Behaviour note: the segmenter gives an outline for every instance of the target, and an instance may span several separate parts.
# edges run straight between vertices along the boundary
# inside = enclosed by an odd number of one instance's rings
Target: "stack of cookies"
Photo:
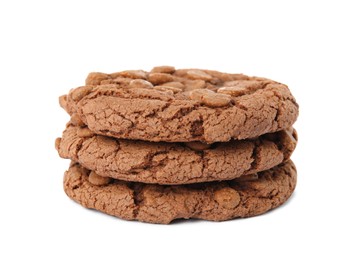
[[[296,184],[296,169],[290,157],[296,146],[298,136],[292,126],[298,115],[298,105],[286,85],[264,78],[246,76],[242,74],[229,74],[210,70],[188,69],[177,69],[169,66],[154,67],[150,72],[139,70],[130,70],[110,74],[100,73],[89,73],[84,86],[73,89],[66,95],[60,97],[60,105],[67,111],[71,118],[61,138],[56,139],[56,148],[61,157],[72,160],[69,170],[64,174],[64,190],[68,196],[85,207],[95,209],[128,220],[136,220],[153,223],[170,223],[173,219],[192,218],[219,221],[261,214],[282,204],[291,196]]]

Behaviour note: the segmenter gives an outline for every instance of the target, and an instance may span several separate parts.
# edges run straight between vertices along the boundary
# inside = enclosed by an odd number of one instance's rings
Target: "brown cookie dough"
[[[64,175],[64,189],[68,196],[85,207],[95,209],[126,220],[137,220],[145,222],[166,224],[175,219],[187,218],[193,218],[217,221],[222,221],[235,218],[255,216],[277,207],[286,201],[290,196],[295,188],[297,175],[294,164],[290,160],[272,169],[257,174],[257,178],[239,179],[221,182],[185,185],[167,186],[119,181],[107,178],[104,182],[95,183],[95,178],[90,178],[91,172],[77,164],[72,164],[70,168]]]
[[[60,98],[60,103],[75,120],[79,124],[86,124],[94,133],[120,138],[153,141],[181,142],[200,141],[208,143],[229,141],[231,139],[241,139],[254,138],[266,133],[287,129],[296,121],[298,114],[298,106],[287,86],[271,80],[255,77],[250,77],[240,74],[230,74],[207,70],[189,69],[175,70],[172,66],[155,67],[151,72],[139,71],[126,71],[109,74],[99,73],[90,73],[86,81],[86,86],[81,87],[71,90],[69,94]]]
[[[252,140],[234,140],[227,143],[217,143],[210,145],[198,142],[184,143],[159,143],[131,140],[118,139],[97,135],[85,127],[79,127],[69,124],[64,132],[62,138],[57,140],[56,147],[61,157],[77,161],[84,167],[94,171],[97,175],[128,181],[133,181],[147,183],[170,184],[182,184],[235,179],[233,178],[269,169],[289,159],[296,146],[296,133],[294,129],[284,130],[276,133],[268,134]]]

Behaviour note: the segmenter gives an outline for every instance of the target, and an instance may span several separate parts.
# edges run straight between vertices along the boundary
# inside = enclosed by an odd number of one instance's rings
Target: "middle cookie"
[[[62,138],[57,138],[56,147],[61,157],[73,160],[101,176],[128,181],[164,184],[183,184],[234,179],[243,175],[251,174],[269,169],[289,159],[297,144],[297,136],[294,129],[290,129],[260,136],[259,138],[248,140],[235,140],[225,143],[215,143],[211,145],[198,142],[182,143],[158,143],[142,141],[116,139],[92,133],[88,128],[69,124],[64,132]]]

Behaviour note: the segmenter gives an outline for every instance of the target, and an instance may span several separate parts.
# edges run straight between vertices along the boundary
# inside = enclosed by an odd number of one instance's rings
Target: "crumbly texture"
[[[263,134],[283,130],[293,125],[298,115],[298,105],[286,85],[265,78],[251,77],[240,74],[231,74],[208,70],[190,69],[183,69],[177,70],[169,66],[155,67],[151,72],[141,71],[126,71],[109,74],[101,73],[90,73],[86,81],[86,86],[81,87],[71,90],[69,94],[60,98],[60,104],[76,121],[77,125],[85,124],[95,133],[119,138],[152,141],[180,142],[199,141],[208,143],[219,142],[226,142],[232,139],[240,139],[255,138]]]
[[[250,140],[233,140],[227,143],[216,143],[209,145],[197,142],[185,143],[159,143],[111,138],[95,134],[86,127],[78,127],[69,123],[61,138],[57,139],[56,147],[61,157],[77,161],[84,167],[94,171],[97,175],[128,181],[133,181],[147,183],[170,184],[182,184],[235,179],[240,176],[267,170],[289,159],[296,146],[297,140],[296,132],[292,128]]]
[[[279,166],[269,170],[259,173],[256,178],[220,182],[170,186],[127,182],[114,180],[103,185],[96,185],[89,182],[90,171],[77,164],[72,164],[70,168],[64,175],[64,190],[69,197],[85,207],[98,210],[117,217],[128,220],[137,220],[145,222],[166,224],[176,219],[183,219],[193,218],[217,221],[222,221],[242,217],[249,217],[261,214],[282,204],[289,198],[295,188],[297,176],[295,167],[291,160]]]

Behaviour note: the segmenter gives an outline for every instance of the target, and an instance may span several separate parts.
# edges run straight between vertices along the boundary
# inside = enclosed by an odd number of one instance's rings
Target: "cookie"
[[[164,66],[155,68],[149,72],[141,71],[126,71],[109,74],[99,73],[91,73],[86,80],[86,86],[75,88],[66,96],[60,97],[60,103],[76,121],[78,125],[85,124],[95,133],[119,138],[151,141],[182,142],[199,141],[208,143],[221,142],[226,142],[232,139],[239,139],[255,138],[266,133],[275,132],[289,128],[296,121],[298,114],[298,105],[286,85],[267,79],[255,77],[250,77],[240,74],[231,74],[208,70],[190,69],[176,70],[172,67]]]
[[[95,134],[86,127],[78,127],[69,123],[61,139],[57,140],[56,147],[61,157],[77,161],[84,167],[94,171],[97,175],[128,181],[164,184],[182,184],[235,179],[233,178],[269,169],[289,159],[296,145],[297,139],[295,130],[291,129],[265,135],[255,139],[247,140],[233,140],[227,143],[216,143],[211,145],[198,142],[182,143],[158,143],[132,140],[116,139]]]
[[[289,198],[295,188],[297,176],[294,164],[290,160],[285,163],[266,171],[259,173],[255,176],[245,176],[236,180],[220,182],[170,186],[119,181],[108,178],[100,177],[77,164],[72,164],[64,176],[64,190],[69,197],[85,207],[95,209],[126,220],[137,220],[145,222],[166,224],[176,219],[185,219],[192,218],[216,221],[222,221],[236,218],[256,216],[281,205]]]

